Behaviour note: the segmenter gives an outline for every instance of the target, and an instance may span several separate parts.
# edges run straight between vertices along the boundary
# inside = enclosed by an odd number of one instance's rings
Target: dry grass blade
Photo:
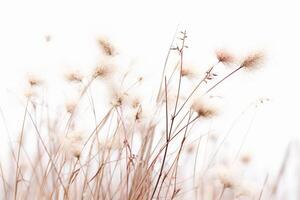
[[[261,63],[263,55],[259,53],[247,55],[230,73],[218,72],[219,68],[236,63],[232,53],[224,50],[216,51],[217,62],[208,65],[207,70],[199,77],[196,69],[187,64],[187,31],[175,31],[164,62],[158,88],[151,88],[144,83],[152,77],[137,76],[132,73],[133,65],[121,56],[114,46],[105,38],[98,39],[97,44],[102,53],[98,63],[92,72],[85,76],[77,71],[72,71],[65,75],[67,89],[61,96],[73,96],[67,101],[54,106],[44,93],[48,88],[40,78],[31,76],[27,81],[28,90],[25,95],[27,102],[17,145],[13,147],[11,140],[8,164],[0,162],[0,198],[11,199],[74,199],[125,199],[129,200],[176,199],[194,199],[226,200],[248,194],[242,190],[242,179],[236,184],[226,176],[215,176],[210,174],[218,164],[231,163],[220,150],[237,120],[235,120],[220,142],[210,140],[208,132],[203,135],[207,124],[218,114],[218,110],[208,101],[203,100],[208,93],[242,69],[248,70],[257,68]],[[286,157],[278,174],[273,192],[275,196],[287,164]],[[262,189],[250,194],[261,199],[266,183],[267,177]],[[12,167],[13,179],[8,179],[11,175],[5,168]],[[207,143],[202,146],[201,140],[207,136]],[[201,97],[193,102],[195,94]],[[205,157],[212,150],[211,158]],[[1,109],[1,114],[5,125],[4,114]],[[196,153],[194,142],[198,141]],[[219,161],[216,154],[225,160]],[[201,170],[208,165],[204,172]],[[227,193],[232,195],[229,199]]]

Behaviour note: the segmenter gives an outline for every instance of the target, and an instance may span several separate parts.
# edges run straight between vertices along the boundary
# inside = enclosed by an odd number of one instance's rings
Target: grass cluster
[[[199,199],[204,200],[249,199],[262,199],[264,194],[268,200],[276,191],[266,190],[267,176],[265,184],[255,187],[249,182],[243,179],[242,170],[251,160],[251,155],[240,155],[238,163],[216,158],[222,142],[217,144],[218,137],[210,133],[199,134],[202,125],[218,115],[220,110],[215,104],[215,98],[210,95],[213,90],[234,75],[244,71],[248,73],[260,66],[263,58],[262,53],[253,53],[239,60],[225,50],[216,51],[216,62],[205,70],[203,74],[185,64],[184,54],[188,49],[188,40],[186,31],[176,33],[168,51],[162,73],[157,75],[160,79],[150,95],[143,92],[143,77],[132,78],[129,71],[120,70],[115,61],[119,51],[106,39],[99,39],[98,43],[104,57],[91,74],[84,75],[77,71],[71,71],[64,76],[66,80],[78,97],[63,104],[55,116],[48,115],[53,112],[41,94],[44,86],[44,81],[34,76],[28,77],[28,89],[25,95],[23,121],[17,143],[11,142],[9,159],[0,164],[1,199],[123,199],[134,200],[163,199]],[[92,93],[96,93],[109,104],[99,103]],[[86,111],[91,113],[93,120],[85,121]],[[221,75],[217,68],[225,68],[230,72]],[[209,147],[214,150],[211,154],[205,149]],[[9,171],[3,170],[8,165]],[[202,159],[205,155],[208,159]]]

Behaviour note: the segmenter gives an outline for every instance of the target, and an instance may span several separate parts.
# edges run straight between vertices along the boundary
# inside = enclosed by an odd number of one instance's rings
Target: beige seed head
[[[192,108],[193,111],[197,113],[199,117],[209,118],[214,117],[217,113],[217,111],[215,107],[207,101],[205,101],[201,98],[199,98],[195,100],[194,101],[191,108]]]
[[[246,153],[242,155],[241,155],[240,159],[241,163],[245,164],[245,165],[250,163],[252,159],[252,158],[250,153]]]
[[[72,82],[81,82],[83,80],[83,76],[80,72],[79,74],[79,71],[73,71],[71,72],[66,74],[65,77],[67,81]]]
[[[115,49],[109,40],[105,38],[100,38],[99,40],[98,38],[98,43],[104,54],[108,56],[114,56],[116,55],[116,51]]]
[[[256,68],[260,66],[264,59],[264,54],[260,52],[256,53],[253,53],[249,55],[242,61],[241,66],[242,67],[246,69],[251,70]]]
[[[217,50],[216,52],[216,56],[219,62],[220,62],[227,65],[228,64],[230,64],[234,62],[235,60],[234,56],[230,53],[227,51],[223,49],[221,50]]]
[[[132,108],[138,108],[140,106],[141,102],[139,98],[137,97],[136,97],[131,100],[131,104]]]
[[[93,76],[95,78],[108,78],[112,75],[114,70],[114,66],[111,64],[106,62],[102,62],[94,69]]]
[[[37,96],[36,90],[35,92],[32,88],[29,88],[24,91],[24,96],[27,98],[32,98]]]
[[[84,135],[83,133],[78,131],[73,131],[75,132],[70,132],[69,134],[62,138],[62,143],[64,151],[69,155],[70,155],[77,158],[77,159],[80,158],[80,157],[84,142]]]
[[[187,154],[193,154],[195,152],[196,148],[197,147],[193,144],[189,144],[191,145],[187,146],[186,150]]]
[[[65,108],[68,113],[73,113],[77,105],[77,102],[73,101],[69,101],[65,103]]]
[[[38,86],[42,85],[43,84],[43,80],[39,77],[35,75],[28,75],[28,79],[27,80],[29,84],[31,87]]]
[[[188,67],[183,67],[181,71],[181,76],[184,77],[191,79],[198,77],[196,76],[198,75],[196,70],[194,69],[196,68]]]
[[[126,92],[118,91],[114,91],[116,92],[112,93],[111,100],[110,102],[113,107],[118,107],[124,104],[127,99],[125,99],[129,96],[128,95]]]
[[[220,167],[216,168],[216,173],[218,181],[226,188],[231,188],[232,190],[235,185],[236,185],[237,181],[234,174],[232,169],[231,169],[227,166],[218,166]]]

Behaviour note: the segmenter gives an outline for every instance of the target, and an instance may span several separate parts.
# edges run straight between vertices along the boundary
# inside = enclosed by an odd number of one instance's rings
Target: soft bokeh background
[[[300,17],[298,1],[254,0],[245,1],[237,0],[178,1],[172,0],[164,1],[16,1],[0,0],[0,106],[6,118],[6,124],[12,134],[20,128],[22,119],[22,106],[17,98],[23,93],[26,74],[31,73],[37,74],[46,79],[49,89],[49,95],[53,102],[63,99],[64,88],[60,87],[62,76],[65,71],[72,69],[78,69],[87,73],[94,67],[99,57],[99,51],[95,41],[98,36],[108,36],[117,47],[122,57],[121,64],[135,63],[139,73],[144,75],[148,82],[149,87],[157,88],[159,83],[148,80],[159,80],[167,50],[177,26],[181,29],[186,29],[189,37],[188,41],[189,49],[185,60],[200,68],[215,62],[214,49],[225,48],[230,50],[238,56],[242,56],[253,50],[262,50],[266,52],[267,58],[263,68],[258,72],[247,75],[242,73],[217,89],[214,94],[224,95],[224,118],[217,128],[221,133],[226,132],[236,117],[251,103],[260,98],[267,98],[271,100],[260,107],[253,119],[253,112],[246,113],[228,139],[234,144],[239,145],[242,137],[251,125],[243,150],[251,152],[256,160],[257,168],[265,172],[278,169],[284,152],[289,141],[299,139],[299,115],[300,111],[298,89],[299,81],[299,61],[300,31],[298,27]],[[5,128],[1,119],[0,127],[1,133],[1,144],[5,144]],[[46,42],[46,36],[51,36],[51,42]]]

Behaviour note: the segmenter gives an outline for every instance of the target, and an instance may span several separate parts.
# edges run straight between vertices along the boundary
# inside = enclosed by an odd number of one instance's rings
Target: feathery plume
[[[77,102],[73,101],[67,101],[65,104],[65,108],[68,113],[73,113],[77,105]]]
[[[119,106],[123,105],[126,99],[126,98],[128,95],[126,92],[116,91],[112,94],[111,100],[110,102],[112,106],[116,107],[120,107]]]
[[[223,63],[225,65],[232,64],[235,60],[234,56],[227,51],[223,49],[219,50],[218,50],[214,53],[216,53],[216,56],[219,62]]]
[[[232,174],[232,169],[231,169],[228,167],[223,166],[219,166],[216,170],[217,177],[220,182],[224,187],[225,188],[229,188],[234,189],[232,188],[236,185],[236,181],[237,181],[233,173]]]
[[[78,160],[80,157],[81,153],[84,143],[84,135],[82,132],[74,131],[75,132],[71,132],[62,139],[62,143],[64,151],[69,155],[70,155],[77,158]]]
[[[98,43],[104,54],[108,56],[114,56],[116,55],[116,51],[115,49],[109,40],[105,38],[99,38],[98,41]]]
[[[246,165],[250,163],[252,159],[251,154],[249,153],[243,153],[245,154],[241,155],[240,160],[240,162]]]
[[[79,71],[73,71],[71,72],[66,74],[65,77],[67,81],[72,82],[82,82],[83,78],[83,76],[80,72],[79,74]]]
[[[108,78],[113,73],[114,69],[115,66],[113,64],[106,62],[102,62],[94,69],[93,76],[95,78]]]
[[[198,74],[195,68],[189,67],[183,67],[181,71],[181,76],[184,77],[191,79],[196,78]]]
[[[243,181],[240,183],[235,185],[234,190],[234,195],[235,199],[240,199],[242,197],[249,197],[253,198],[255,193],[255,189],[252,184],[251,184],[247,182]]]
[[[140,106],[141,102],[141,100],[137,97],[135,97],[131,99],[131,104],[132,108],[138,108]]]
[[[260,65],[263,61],[264,60],[264,56],[263,53],[259,52],[257,53],[253,53],[249,55],[242,61],[241,66],[243,68],[250,70],[254,69],[260,66]]]
[[[35,75],[31,75],[33,74],[29,75],[28,74],[28,78],[27,80],[30,86],[32,87],[39,86],[43,84],[43,80],[42,79]]]
[[[216,115],[217,113],[217,112],[216,108],[211,105],[207,100],[207,102],[202,99],[203,98],[199,98],[195,100],[194,101],[191,107],[193,111],[195,111],[198,115],[199,117],[210,118]]]

